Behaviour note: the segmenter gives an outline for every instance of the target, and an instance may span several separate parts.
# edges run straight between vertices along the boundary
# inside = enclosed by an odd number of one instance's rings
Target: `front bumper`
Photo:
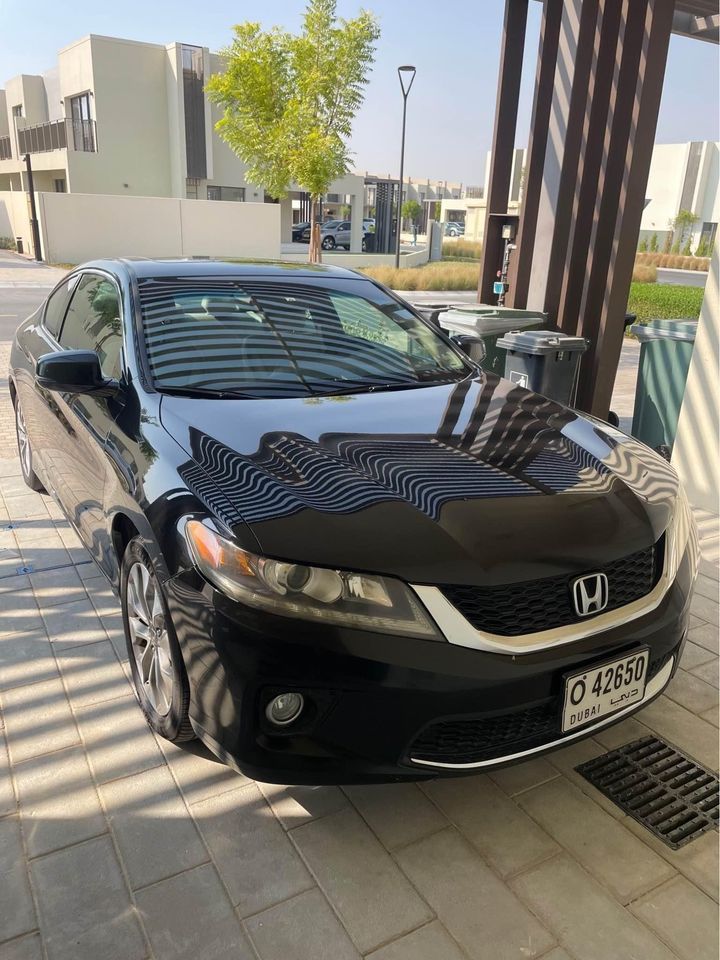
[[[284,783],[344,783],[418,779],[475,772],[560,747],[637,711],[664,689],[677,666],[686,631],[694,570],[687,556],[662,600],[647,615],[567,644],[515,655],[465,647],[442,641],[421,640],[327,627],[277,617],[244,607],[217,592],[195,573],[181,574],[167,583],[168,601],[191,681],[190,719],[199,735],[218,756],[256,780]],[[644,644],[651,649],[646,700],[608,719],[563,736],[559,728],[564,674],[631,651]],[[480,729],[483,735],[469,742],[460,762],[444,762],[441,755],[418,755],[414,748],[432,725],[460,720]],[[289,690],[302,692],[309,706],[298,721],[287,729],[273,728],[265,717],[265,706],[274,695]]]

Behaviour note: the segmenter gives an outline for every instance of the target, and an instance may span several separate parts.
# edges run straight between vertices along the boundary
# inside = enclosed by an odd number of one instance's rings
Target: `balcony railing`
[[[12,155],[11,139],[8,135],[0,138],[0,161],[11,159]]]
[[[82,152],[97,152],[97,144],[95,120],[80,120],[67,118],[19,128],[17,131],[19,155],[39,153],[60,149],[71,149]]]

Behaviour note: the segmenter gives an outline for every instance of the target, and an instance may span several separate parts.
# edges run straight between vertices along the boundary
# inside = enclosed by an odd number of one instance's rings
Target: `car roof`
[[[256,261],[252,260],[230,261],[224,260],[168,258],[164,259],[136,258],[97,259],[80,265],[77,269],[102,269],[112,273],[128,273],[138,278],[175,277],[241,277],[245,276],[264,277],[316,277],[321,276],[342,278],[365,279],[362,275],[346,268],[331,265],[281,261]]]

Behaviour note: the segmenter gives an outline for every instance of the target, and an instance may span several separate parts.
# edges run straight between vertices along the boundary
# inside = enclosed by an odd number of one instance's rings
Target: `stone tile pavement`
[[[676,853],[662,846],[579,777],[576,764],[653,730],[704,763],[718,767],[718,564],[704,559],[682,668],[665,696],[636,717],[559,752],[489,775],[416,784],[346,787],[284,787],[255,783],[217,763],[197,744],[181,749],[154,738],[134,701],[116,600],[53,502],[22,487],[12,444],[9,405],[4,390],[0,396],[0,572],[0,960],[350,960],[574,960],[717,960],[718,836],[708,833]],[[707,522],[705,552],[712,554],[713,525]],[[0,346],[0,373],[7,369]]]

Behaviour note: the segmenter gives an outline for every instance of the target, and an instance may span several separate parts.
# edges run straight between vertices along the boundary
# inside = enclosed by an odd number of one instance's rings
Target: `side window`
[[[68,280],[63,282],[49,297],[44,312],[43,322],[47,330],[57,339],[58,333],[70,299],[79,279],[79,275],[75,275]]]
[[[122,344],[122,334],[121,311],[117,289],[112,282],[97,275],[86,274],[79,283],[66,314],[59,339],[61,346],[67,349],[87,349],[95,351],[99,356],[102,372],[105,377],[118,378],[120,374],[120,360]]]

